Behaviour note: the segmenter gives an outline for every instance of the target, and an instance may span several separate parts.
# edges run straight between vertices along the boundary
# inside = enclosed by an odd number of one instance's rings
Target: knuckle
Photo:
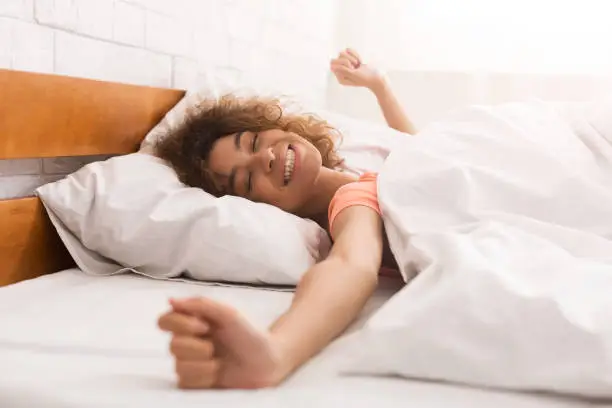
[[[168,327],[169,313],[168,315],[167,313],[161,316],[160,316],[157,322],[158,326],[163,330],[167,329]]]
[[[194,306],[199,307],[204,307],[208,304],[207,303],[204,298],[200,297],[198,297],[193,299],[194,305]]]
[[[175,355],[179,354],[183,346],[183,342],[182,341],[179,337],[175,336],[173,336],[170,342],[169,348],[171,353]]]
[[[193,389],[207,389],[213,387],[213,381],[209,379],[194,379],[188,378],[190,379],[178,379],[178,388],[186,390]]]
[[[184,363],[177,361],[176,366],[177,382],[177,386],[182,389],[194,389],[209,388],[213,386],[216,378],[216,371],[214,372],[209,370],[207,365],[202,364],[194,365],[191,363]]]
[[[227,308],[227,315],[228,319],[235,320],[236,320],[240,319],[242,315],[241,314],[237,309],[231,306],[230,306],[228,307]]]
[[[203,345],[204,355],[205,353],[207,357],[209,357],[213,356],[215,351],[214,344],[211,342],[205,342]]]
[[[199,321],[195,318],[190,318],[187,325],[186,324],[186,329],[190,334],[194,335],[201,331],[202,323],[203,322]]]
[[[177,375],[181,378],[187,378],[192,376],[195,370],[192,362],[186,361],[180,359],[176,359],[175,364],[175,371]]]
[[[197,385],[193,378],[185,377],[179,377],[177,382],[180,389],[192,389],[197,388]]]
[[[211,374],[215,375],[219,372],[221,368],[221,364],[219,360],[211,360],[209,364],[210,364],[210,370]]]

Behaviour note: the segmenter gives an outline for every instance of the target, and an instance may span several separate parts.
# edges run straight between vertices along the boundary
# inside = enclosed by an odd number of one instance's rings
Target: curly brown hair
[[[173,167],[181,181],[188,186],[201,188],[217,197],[223,194],[214,183],[208,169],[207,160],[216,141],[225,136],[240,132],[259,132],[274,129],[280,129],[297,134],[312,144],[321,153],[323,166],[334,169],[343,162],[335,150],[335,143],[340,135],[338,131],[324,120],[313,114],[289,113],[280,99],[260,97],[239,97],[232,95],[227,95],[215,100],[205,100],[196,105],[187,115],[183,123],[156,144],[156,152],[159,157],[165,160]]]

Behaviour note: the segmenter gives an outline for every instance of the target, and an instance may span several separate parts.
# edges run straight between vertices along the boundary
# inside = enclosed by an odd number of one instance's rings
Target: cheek
[[[278,206],[280,200],[282,200],[282,191],[279,190],[273,187],[268,179],[261,177],[254,185],[252,200],[254,201],[273,205]]]
[[[318,151],[314,151],[316,152],[310,152],[312,153],[308,156],[307,165],[311,171],[316,172],[321,166],[321,159],[320,155]]]
[[[278,189],[272,186],[268,183],[264,181],[258,187],[256,193],[253,197],[253,200],[259,202],[269,204],[288,212],[292,212],[301,206],[303,199],[303,195],[301,190],[287,189]]]
[[[317,149],[313,146],[309,146],[306,150],[306,154],[304,155],[302,165],[307,174],[310,175],[310,178],[316,178],[320,170],[322,163],[321,155]]]

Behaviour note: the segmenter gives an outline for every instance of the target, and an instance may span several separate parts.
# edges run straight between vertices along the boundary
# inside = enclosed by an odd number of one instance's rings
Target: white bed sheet
[[[78,270],[69,270],[0,289],[0,407],[128,407],[200,407],[205,406],[296,407],[378,406],[382,407],[561,408],[590,406],[586,402],[543,396],[509,393],[393,378],[355,377],[340,376],[339,370],[347,353],[342,340],[336,342],[279,388],[254,391],[180,391],[175,388],[172,361],[167,350],[168,338],[156,328],[156,317],[166,309],[167,297],[203,295],[232,304],[259,325],[266,326],[289,306],[292,294],[256,289],[196,285],[178,282],[158,281],[133,275],[106,277],[88,277]],[[360,320],[352,328],[357,329],[366,317],[399,288],[399,281],[383,280],[379,289]]]

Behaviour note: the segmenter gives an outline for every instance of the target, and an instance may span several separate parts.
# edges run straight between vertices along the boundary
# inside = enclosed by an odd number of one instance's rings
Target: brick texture
[[[11,17],[23,20],[29,21],[33,20],[34,12],[34,0],[2,0],[0,3],[0,16],[4,16]]]

